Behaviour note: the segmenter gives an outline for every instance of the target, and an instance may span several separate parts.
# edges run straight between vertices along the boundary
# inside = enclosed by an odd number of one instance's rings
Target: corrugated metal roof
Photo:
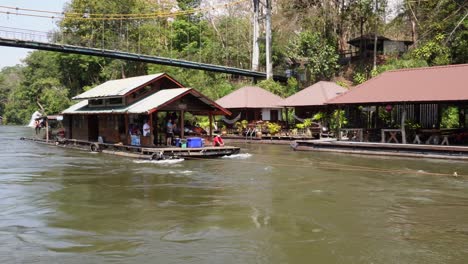
[[[383,103],[418,102],[468,101],[468,64],[455,65],[396,70],[385,72],[369,80],[349,91],[328,101],[327,104],[360,104]]]
[[[131,105],[122,107],[106,107],[102,108],[98,107],[88,107],[88,100],[82,101],[74,105],[62,112],[64,114],[76,114],[80,113],[85,114],[93,114],[116,113],[126,113],[135,114],[146,113],[151,110],[160,106],[165,103],[186,92],[192,89],[190,88],[177,88],[173,89],[167,89],[161,90],[141,100],[136,102]]]
[[[230,114],[230,112],[216,104],[216,103],[210,100],[192,88],[176,88],[172,89],[163,89],[147,97],[128,106],[118,107],[107,107],[103,108],[97,107],[88,107],[88,100],[84,100],[70,107],[62,112],[62,114],[111,114],[115,113],[128,114],[146,114],[153,110],[158,108],[175,99],[180,96],[190,93],[199,99],[204,103],[218,110],[222,114]]]
[[[152,109],[156,108],[173,99],[192,89],[190,88],[179,88],[175,89],[167,89],[161,90],[135,103],[130,106],[127,112],[130,113],[143,113],[147,112]]]
[[[283,106],[315,106],[324,105],[325,102],[347,91],[348,90],[332,82],[320,81],[306,88],[283,100],[281,104]]]
[[[259,87],[253,86],[245,86],[217,100],[216,103],[227,109],[246,108],[282,108],[279,104],[284,99],[266,90]]]
[[[141,86],[165,74],[163,73],[159,73],[157,74],[140,76],[122,79],[108,81],[94,88],[79,95],[74,97],[73,99],[86,99],[102,97],[122,96],[126,94],[132,90]]]

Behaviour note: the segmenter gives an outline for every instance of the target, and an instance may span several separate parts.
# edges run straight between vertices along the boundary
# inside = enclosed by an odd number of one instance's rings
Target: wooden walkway
[[[212,158],[237,154],[240,152],[240,148],[231,146],[215,147],[187,148],[173,147],[158,147],[136,146],[117,144],[102,143],[79,140],[69,139],[58,141],[30,138],[21,138],[21,140],[33,141],[39,143],[61,147],[81,150],[95,152],[99,152],[116,155],[134,158],[143,159],[157,160],[179,158],[184,158],[188,159],[193,158]]]
[[[396,156],[404,157],[425,158],[448,159],[468,160],[468,146],[454,146],[432,145],[410,144],[381,143],[359,142],[339,141],[333,140],[321,141],[323,140],[298,140],[291,144],[291,146],[294,150],[301,151],[320,151],[344,153],[371,155]]]

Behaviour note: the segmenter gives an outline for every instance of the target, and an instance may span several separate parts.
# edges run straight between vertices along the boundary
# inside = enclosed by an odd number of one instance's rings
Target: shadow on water
[[[277,146],[242,144],[242,154],[234,157],[209,160],[188,160],[171,163],[144,162],[103,154],[95,154],[47,146],[18,140],[22,136],[27,136],[31,130],[17,127],[0,127],[0,144],[6,147],[0,153],[0,245],[0,259],[2,263],[23,262],[53,263],[151,263],[156,260],[163,263],[306,263],[312,261],[320,263],[465,263],[468,253],[466,246],[468,239],[468,168],[461,162],[414,159],[402,159],[292,151],[286,146]],[[462,176],[457,178],[450,176],[455,171]]]

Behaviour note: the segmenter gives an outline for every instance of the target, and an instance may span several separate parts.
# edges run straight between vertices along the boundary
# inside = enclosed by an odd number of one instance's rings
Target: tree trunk
[[[271,47],[272,47],[271,43],[272,39],[271,34],[271,1],[273,0],[266,0],[267,5],[266,8],[266,71],[267,79],[272,79],[273,77],[272,56],[271,51],[272,53]]]
[[[254,4],[253,28],[253,35],[252,46],[253,44],[252,51],[252,63],[251,68],[252,66],[252,71],[258,71],[259,69],[259,0],[253,0]]]
[[[374,72],[377,68],[377,49],[378,35],[377,37],[378,29],[378,24],[377,26],[378,20],[376,19],[374,23],[375,23],[374,38],[374,42],[373,67]],[[375,0],[375,13],[376,17],[378,17],[378,0]]]
[[[417,47],[418,36],[417,29],[417,24],[415,20],[415,19],[412,18],[411,21],[411,28],[412,32],[411,30],[413,45],[412,43],[413,47]]]

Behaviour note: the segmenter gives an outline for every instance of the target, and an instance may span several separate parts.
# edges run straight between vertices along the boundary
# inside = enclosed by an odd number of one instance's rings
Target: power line
[[[11,10],[15,10],[17,12],[4,11],[0,11],[0,13],[23,16],[27,16],[43,18],[49,18],[53,19],[60,18],[64,19],[85,20],[126,20],[149,19],[164,17],[169,17],[192,14],[199,12],[204,12],[216,9],[222,7],[227,7],[237,5],[249,0],[240,0],[224,4],[220,4],[212,7],[199,8],[195,9],[179,11],[174,11],[156,12],[140,14],[119,14],[111,13],[107,14],[103,13],[89,13],[85,12],[81,13],[67,12],[61,12],[44,10],[30,9],[6,6],[0,6],[0,8]],[[26,12],[53,14],[58,16],[50,16],[35,14],[30,14]]]

